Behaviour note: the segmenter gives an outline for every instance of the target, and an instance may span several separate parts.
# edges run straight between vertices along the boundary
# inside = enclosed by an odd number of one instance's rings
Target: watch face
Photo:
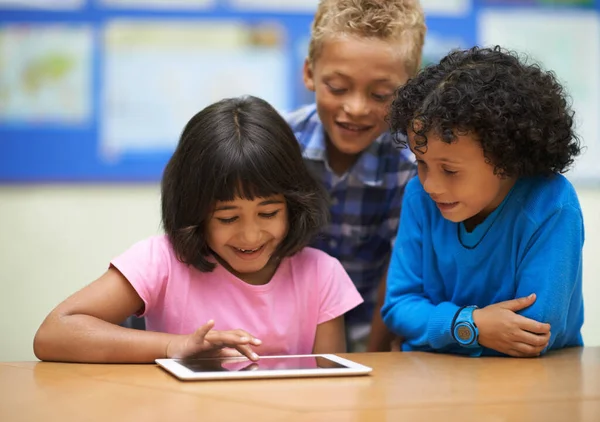
[[[469,327],[465,325],[460,325],[462,326],[457,327],[457,332],[456,334],[458,338],[459,339],[463,341],[469,341],[472,337],[472,331]]]

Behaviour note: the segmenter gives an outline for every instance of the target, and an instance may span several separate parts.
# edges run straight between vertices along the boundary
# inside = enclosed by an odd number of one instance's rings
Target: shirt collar
[[[389,132],[385,132],[377,138],[367,149],[363,151],[359,158],[350,171],[362,182],[366,185],[371,186],[380,186],[383,182],[382,172],[381,169],[383,153],[383,143],[387,141],[391,141],[391,135]]]
[[[311,160],[327,162],[326,149],[325,134],[324,129],[315,110],[309,119],[308,126],[314,128],[309,134],[303,154],[304,157]]]
[[[366,185],[373,186],[378,186],[382,184],[384,179],[380,176],[381,152],[383,143],[388,141],[391,142],[391,135],[388,131],[381,135],[364,151],[361,154],[357,161],[348,172]],[[318,125],[316,130],[309,137],[303,154],[306,159],[317,161],[322,161],[330,173],[331,170],[328,164],[326,150],[325,133],[322,125]]]

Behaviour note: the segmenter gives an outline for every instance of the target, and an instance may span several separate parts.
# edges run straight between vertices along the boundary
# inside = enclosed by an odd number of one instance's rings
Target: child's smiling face
[[[230,271],[242,279],[252,284],[263,284],[269,282],[271,274],[269,263],[271,257],[288,232],[288,213],[286,200],[283,195],[275,195],[265,198],[256,198],[252,200],[237,198],[228,202],[217,201],[214,210],[207,227],[207,242],[209,247],[218,257],[223,265]]]
[[[427,143],[425,147],[419,147],[416,143],[414,132],[408,131],[409,144],[418,162],[418,175],[424,189],[436,204],[443,217],[454,222],[464,222],[467,229],[471,230],[482,221],[499,206],[515,183],[515,178],[504,178],[494,173],[494,166],[486,160],[480,143],[473,134],[457,135],[456,142],[446,143],[434,134],[427,134]]]
[[[312,64],[307,62],[304,69],[304,81],[307,88],[315,92],[318,113],[331,145],[343,154],[354,155],[364,151],[388,128],[385,118],[396,88],[408,80],[405,64],[397,50],[397,44],[385,40],[345,35],[325,40],[319,53]]]

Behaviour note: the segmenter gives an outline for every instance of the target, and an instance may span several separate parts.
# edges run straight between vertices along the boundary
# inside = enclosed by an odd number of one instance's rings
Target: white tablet
[[[304,377],[322,377],[364,375],[371,372],[372,368],[357,363],[331,354],[315,355],[265,356],[254,362],[244,357],[237,358],[209,358],[187,359],[157,359],[156,363],[176,377],[182,380],[209,380],[232,379]]]

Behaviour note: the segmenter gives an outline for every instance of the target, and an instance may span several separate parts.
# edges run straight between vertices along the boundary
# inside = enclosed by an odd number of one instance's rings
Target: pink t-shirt
[[[294,256],[283,259],[269,284],[256,286],[245,283],[218,264],[213,272],[202,272],[178,261],[167,236],[152,237],[137,243],[111,262],[129,281],[145,303],[144,314],[147,330],[188,335],[212,318],[215,322],[215,330],[243,329],[262,340],[263,344],[254,350],[261,355],[288,354],[312,354],[317,325],[342,315],[364,301],[338,260],[321,251],[311,248],[305,248]]]

